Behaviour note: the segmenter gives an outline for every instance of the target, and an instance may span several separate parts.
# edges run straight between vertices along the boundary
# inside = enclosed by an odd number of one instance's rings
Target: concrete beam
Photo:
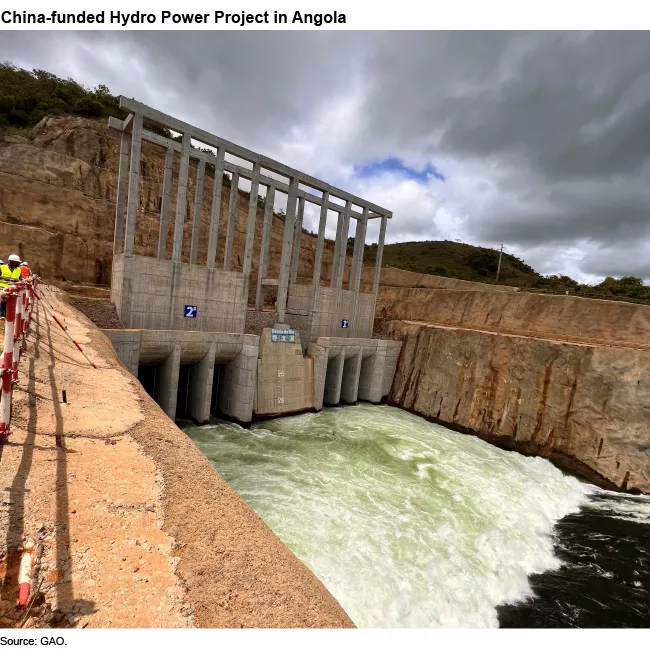
[[[215,359],[217,348],[217,342],[212,342],[203,358],[197,364],[190,366],[187,408],[187,412],[197,423],[202,424],[209,421],[210,415],[210,408],[214,375]]]
[[[376,295],[378,291],[380,279],[384,242],[387,222],[386,218],[382,218],[380,229],[377,251],[376,258],[375,269],[372,292]]]
[[[125,213],[129,183],[129,165],[131,146],[131,134],[123,132],[121,136],[120,152],[115,219],[113,253],[115,255],[123,252],[124,243]]]
[[[224,270],[231,270],[232,258],[232,251],[236,220],[236,212],[238,196],[239,175],[235,171],[232,176],[229,200],[229,213],[226,238],[224,258]]]
[[[199,160],[197,172],[194,203],[192,229],[190,253],[190,264],[197,264],[199,242],[201,217],[202,209],[203,190],[205,170],[205,161]]]
[[[367,218],[357,221],[357,227],[355,235],[350,282],[350,291],[359,292],[364,253],[367,225]],[[367,213],[367,208],[363,211]]]
[[[174,152],[173,148],[168,148],[166,153],[161,202],[158,251],[157,255],[158,259],[166,259],[166,245],[168,230],[168,217],[170,201],[172,174]]]
[[[228,153],[253,163],[258,163],[263,167],[288,178],[296,178],[298,182],[320,191],[329,191],[331,195],[360,206],[368,208],[372,211],[390,218],[390,211],[342,190],[331,186],[324,182],[272,159],[235,144],[136,101],[120,95],[120,108],[133,113],[138,113],[175,131],[182,133],[188,133],[190,137],[218,149],[223,148]]]
[[[218,152],[215,165],[215,171],[211,211],[211,223],[208,243],[207,260],[207,266],[213,269],[216,265],[216,255],[220,218],[223,177],[224,150],[220,149]]]
[[[175,262],[180,262],[181,258],[183,241],[183,231],[186,212],[187,188],[189,169],[189,163],[191,143],[191,137],[189,133],[183,133],[180,164],[179,172],[177,198],[172,259]]]
[[[263,285],[268,268],[268,262],[270,242],[270,238],[272,226],[274,201],[275,197],[275,188],[272,184],[268,188],[265,200],[264,220],[263,224],[258,271],[256,294],[256,302],[255,300],[256,309],[263,309],[264,303],[264,294]]]
[[[171,419],[174,420],[176,415],[177,398],[180,363],[181,346],[180,342],[176,342],[170,354],[167,358],[156,370],[156,376],[154,394],[154,399]]]
[[[139,200],[139,186],[142,130],[143,118],[142,114],[136,113],[133,122],[133,131],[131,135],[131,147],[127,203],[125,233],[124,252],[126,256],[133,256],[134,252],[134,245],[137,211]]]
[[[283,242],[281,257],[279,281],[278,286],[277,309],[279,321],[284,323],[287,302],[289,277],[293,231],[295,223],[296,213],[296,204],[299,181],[297,177],[291,179],[289,190],[285,218]]]
[[[244,275],[250,276],[252,266],[252,262],[258,203],[259,180],[260,172],[260,163],[255,163],[253,169],[251,184],[246,236],[245,245],[243,271]]]
[[[345,266],[345,262],[347,254],[347,243],[349,227],[351,203],[348,200],[345,211],[340,214],[337,226],[337,233],[335,246],[331,286],[337,289],[341,289],[343,280]]]
[[[299,263],[300,250],[304,210],[304,198],[300,197],[298,200],[298,206],[297,217],[294,232],[290,270],[290,283],[296,283]]]
[[[329,193],[324,191],[322,198],[319,225],[316,250],[315,255],[313,275],[313,294],[316,295],[316,291],[320,284],[322,265],[322,258],[324,249],[325,231],[326,227],[329,198]]]

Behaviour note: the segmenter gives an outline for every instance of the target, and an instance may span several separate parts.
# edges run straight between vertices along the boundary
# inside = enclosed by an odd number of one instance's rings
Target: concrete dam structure
[[[126,329],[104,330],[121,360],[171,419],[187,416],[202,424],[213,414],[221,414],[244,424],[256,419],[363,400],[378,403],[388,396],[402,343],[372,338],[384,240],[390,211],[315,178],[125,97],[120,97],[120,107],[129,113],[125,121],[110,117],[108,126],[121,132],[111,287],[111,300]],[[166,149],[156,258],[134,254],[140,200],[141,147],[144,140]],[[299,284],[298,271],[305,202],[321,206],[313,276],[309,284]],[[279,277],[268,277],[270,235],[276,193],[287,195]],[[248,215],[242,271],[233,270],[233,258],[243,252],[233,250],[236,211],[242,177],[250,182]],[[381,219],[373,284],[361,286],[366,231],[369,219]],[[338,214],[331,280],[325,287],[321,274],[328,211]],[[254,310],[248,310],[257,212],[260,201],[264,206]],[[201,232],[204,177],[214,174],[209,232]],[[231,174],[226,233],[218,232],[224,172]],[[349,279],[344,289],[346,255],[351,218],[357,220]],[[189,263],[182,263],[184,224],[192,214]],[[175,215],[170,214],[172,175],[175,157],[179,158]],[[276,292],[275,311],[264,311],[265,293],[269,288]],[[208,237],[206,263],[198,263],[199,240]],[[217,269],[217,238],[225,237],[223,264]],[[251,314],[262,324],[254,334],[244,333]],[[189,170],[195,170],[194,197],[188,197]],[[166,250],[168,229],[173,228],[173,250]],[[160,134],[167,132],[181,134],[177,140]],[[267,187],[265,198],[260,199],[260,185]]]

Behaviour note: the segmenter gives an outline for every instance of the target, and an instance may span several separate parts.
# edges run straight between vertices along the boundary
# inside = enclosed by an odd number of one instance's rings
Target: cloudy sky
[[[272,157],[393,210],[386,241],[449,239],[496,247],[500,243],[544,274],[564,273],[592,283],[607,275],[638,275],[650,282],[650,33],[312,32],[3,32],[0,41],[0,58],[28,68],[39,67],[90,86],[103,83],[115,94],[125,94],[228,139]],[[315,229],[316,211],[308,213],[305,224]]]

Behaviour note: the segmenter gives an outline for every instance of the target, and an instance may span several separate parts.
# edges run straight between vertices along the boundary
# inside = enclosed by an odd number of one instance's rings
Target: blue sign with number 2
[[[193,305],[185,305],[184,310],[184,317],[189,318],[196,318],[197,316],[197,306]]]

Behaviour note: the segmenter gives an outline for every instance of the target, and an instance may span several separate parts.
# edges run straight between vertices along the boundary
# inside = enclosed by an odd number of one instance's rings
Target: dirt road
[[[219,475],[185,435],[163,413],[116,359],[109,341],[87,319],[68,304],[64,294],[54,291],[44,294],[98,368],[93,370],[38,304],[15,395],[10,442],[0,448],[0,578],[0,625],[15,625],[19,546],[29,537],[42,549],[33,587],[41,586],[28,624],[70,627],[350,627],[352,622],[315,576],[288,550]]]

